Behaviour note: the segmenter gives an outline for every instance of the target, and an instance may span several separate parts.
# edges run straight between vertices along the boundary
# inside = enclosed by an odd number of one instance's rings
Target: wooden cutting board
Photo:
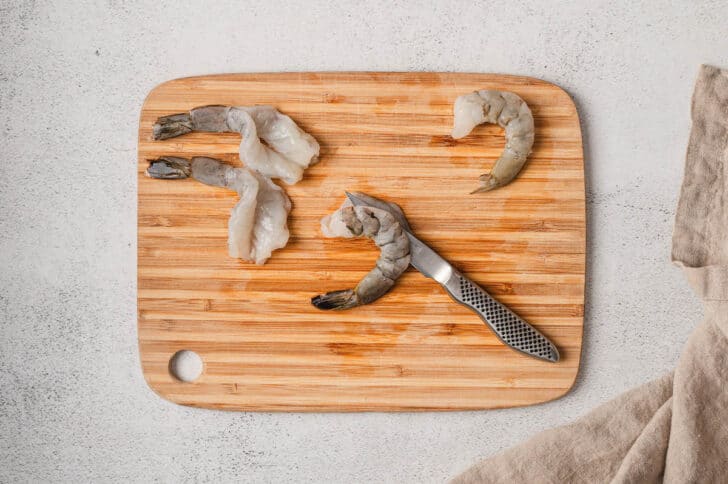
[[[535,79],[500,75],[436,73],[287,73],[221,75],[179,79],[155,87],[144,103],[140,116],[138,182],[138,331],[142,368],[149,386],[161,396],[179,404],[219,409],[269,411],[385,411],[483,409],[527,405],[555,399],[568,392],[577,375],[582,341],[585,261],[585,199],[582,143],[577,112],[571,98],[557,86]],[[261,267],[228,257],[226,245],[228,213],[237,200],[236,194],[191,180],[154,180],[144,176],[147,160],[163,155],[216,157],[238,166],[238,134],[195,133],[164,141],[152,141],[151,128],[157,117],[208,104],[241,105],[270,104],[287,114],[321,143],[321,159],[296,186],[283,186],[292,200],[289,244]],[[354,286],[372,266],[379,252],[370,240],[323,239],[318,221],[342,204],[345,189],[363,191],[401,204],[416,234],[478,283],[549,337],[558,346],[563,360],[553,365],[507,349],[474,313],[452,301],[438,284],[410,268],[387,295],[370,305],[340,312],[322,312],[309,303],[313,295]],[[454,98],[477,89],[511,90],[521,96],[533,110],[536,126],[535,148],[520,176],[507,187],[479,195],[469,195],[481,173],[488,171],[505,145],[502,128],[484,124],[466,138],[455,141],[449,136]],[[182,348],[199,354],[205,368],[197,381],[181,382],[169,372],[170,357]]]

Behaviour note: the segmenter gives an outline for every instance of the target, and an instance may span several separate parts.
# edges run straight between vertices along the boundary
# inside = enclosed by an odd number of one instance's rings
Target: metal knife
[[[550,340],[504,305],[496,300],[469,278],[461,273],[448,262],[413,234],[402,209],[398,205],[375,198],[360,192],[344,192],[354,206],[369,206],[385,210],[394,216],[406,233],[410,241],[411,265],[427,277],[439,282],[454,300],[476,312],[493,331],[502,342],[514,349],[533,357],[551,362],[557,362],[560,356],[558,350]]]

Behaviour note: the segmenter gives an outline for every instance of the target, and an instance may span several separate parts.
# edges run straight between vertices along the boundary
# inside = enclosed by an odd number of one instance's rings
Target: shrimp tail
[[[359,305],[357,296],[354,290],[350,289],[329,292],[325,294],[316,296],[311,299],[312,304],[319,309],[324,310],[337,310],[348,309]]]
[[[501,186],[498,180],[491,174],[483,174],[479,178],[481,182],[482,186],[469,193],[472,194],[481,193],[485,192],[490,191]]]
[[[149,166],[145,172],[148,177],[159,179],[184,179],[190,177],[191,173],[191,166],[190,161],[185,158],[166,156],[153,160],[149,160]]]
[[[179,136],[192,132],[194,129],[193,123],[189,113],[180,113],[158,118],[157,122],[153,125],[153,131],[152,135],[154,140],[162,140]]]
[[[482,186],[470,192],[470,194],[484,193],[493,189],[493,187],[487,186]]]

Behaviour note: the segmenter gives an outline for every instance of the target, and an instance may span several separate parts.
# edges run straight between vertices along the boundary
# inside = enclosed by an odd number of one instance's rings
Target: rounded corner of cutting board
[[[207,408],[205,405],[194,402],[194,398],[190,400],[184,398],[180,398],[180,395],[187,395],[190,393],[195,393],[195,389],[199,387],[202,383],[199,381],[187,382],[177,380],[169,371],[168,367],[164,374],[164,378],[160,378],[159,370],[155,368],[151,368],[142,361],[141,365],[143,378],[147,388],[158,397],[166,401],[177,405],[195,408]]]
[[[537,79],[539,83],[540,83],[555,91],[567,101],[573,108],[576,113],[576,105],[573,98],[569,92],[565,89],[559,85],[552,82],[540,79]]]
[[[570,380],[566,381],[562,389],[561,388],[559,393],[550,398],[546,399],[538,403],[546,403],[560,399],[566,396],[572,392],[576,386],[578,377],[581,370],[581,366],[583,343],[583,330],[582,332],[582,336],[580,336],[579,349],[576,363],[574,365],[570,374]],[[582,324],[582,330],[583,328],[583,322]]]
[[[141,132],[143,128],[142,124],[142,119],[143,115],[150,105],[156,102],[156,98],[159,94],[169,90],[177,86],[185,86],[193,84],[195,81],[216,76],[190,76],[188,77],[183,77],[165,80],[157,84],[148,91],[141,105],[139,113],[139,131]]]
[[[177,78],[163,81],[154,86],[153,88],[148,91],[141,105],[140,111],[140,115],[144,113],[150,103],[154,102],[154,98],[160,91],[164,91],[166,89],[170,86],[175,84],[179,82],[183,78]]]
[[[158,370],[148,368],[148,366],[142,359],[141,364],[142,374],[146,387],[153,393],[162,399],[172,403],[179,404],[166,390],[165,385],[159,378]],[[143,351],[140,347],[140,354],[143,354]],[[168,374],[169,378],[172,378],[171,374]],[[140,320],[137,324],[141,325]]]
[[[148,371],[142,364],[142,371],[145,383],[148,389],[157,396],[162,399],[175,404],[182,404],[176,400],[169,394],[165,390],[164,385],[153,380],[153,371]]]
[[[145,381],[152,391],[169,402],[192,407],[250,411],[413,411],[476,410],[533,405],[558,399],[572,391],[581,363],[586,236],[582,138],[575,103],[565,90],[547,81],[516,76],[446,73],[320,73],[226,74],[173,79],[154,86],[145,99],[140,113],[139,176],[138,288],[140,353]],[[143,159],[161,154],[193,156],[213,148],[228,161],[236,158],[237,142],[230,134],[211,143],[206,134],[157,143],[145,138],[151,126],[142,125],[161,113],[181,111],[198,104],[262,102],[285,105],[285,111],[322,140],[322,160],[300,184],[286,188],[296,200],[292,223],[299,232],[293,245],[275,253],[270,265],[294,260],[297,244],[312,247],[343,247],[361,259],[364,252],[348,242],[321,242],[305,228],[315,222],[309,211],[312,187],[345,185],[398,198],[416,223],[426,218],[427,199],[406,189],[436,174],[403,172],[399,161],[417,156],[431,161],[437,170],[447,166],[470,171],[467,178],[458,171],[449,176],[466,186],[502,150],[502,133],[496,128],[481,128],[468,140],[452,149],[445,138],[453,94],[482,85],[520,92],[536,102],[545,132],[555,142],[542,144],[532,163],[512,185],[489,196],[496,205],[496,215],[486,216],[482,234],[471,231],[455,250],[425,225],[423,237],[500,298],[534,317],[536,325],[566,349],[564,365],[544,366],[506,350],[486,328],[473,323],[474,315],[452,303],[446,295],[415,275],[407,276],[408,287],[400,287],[360,313],[341,314],[339,324],[328,315],[312,320],[310,315],[286,314],[280,305],[269,323],[251,313],[257,306],[247,299],[245,275],[262,269],[242,270],[224,260],[225,217],[232,199],[212,189],[181,182],[150,180],[143,176]],[[177,382],[168,374],[167,359],[182,342],[199,341],[201,355],[211,359],[202,384]],[[568,234],[553,255],[543,248],[538,270],[519,269],[517,247],[529,248],[529,240],[538,246],[554,227]],[[408,323],[387,315],[426,290],[429,315],[414,316]],[[215,231],[215,245],[191,238],[197,227],[168,212],[175,206],[194,215],[196,222]],[[418,124],[405,135],[387,136],[387,125],[397,126],[399,115]],[[536,220],[544,207],[535,206],[530,216],[527,199],[553,204],[553,211],[569,212]],[[512,242],[492,230],[493,224],[520,229]],[[198,254],[201,263],[184,262],[184,267],[174,267],[179,254]],[[432,191],[440,203],[450,188],[440,181]],[[523,188],[549,186],[543,193],[523,197]],[[318,282],[308,284],[311,293],[337,288]],[[353,261],[352,281],[367,271],[358,261]],[[432,359],[432,353],[451,359],[442,369]],[[314,269],[329,274],[338,266],[332,261]],[[543,312],[537,295],[548,286],[560,289],[548,289]],[[392,177],[376,166],[392,161]],[[418,96],[428,96],[429,108],[416,105]],[[323,215],[333,202],[321,203],[315,215]],[[193,207],[198,199],[215,214]],[[504,210],[504,223],[497,222],[498,207]],[[249,333],[238,321],[253,322]],[[440,217],[445,224],[457,224],[452,217]],[[369,324],[363,323],[369,313],[377,317]],[[299,260],[311,265],[310,252]],[[460,150],[460,158],[452,158],[450,150]],[[203,264],[211,262],[221,276]],[[478,255],[468,252],[476,242]],[[182,248],[166,247],[171,240]],[[421,339],[426,347],[410,344]],[[281,335],[293,331],[289,340]]]

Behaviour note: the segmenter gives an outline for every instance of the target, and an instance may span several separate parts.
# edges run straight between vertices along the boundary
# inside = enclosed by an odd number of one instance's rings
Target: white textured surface
[[[546,2],[539,8],[526,1],[488,1],[472,7],[463,2],[319,2],[319,7],[304,7],[305,2],[161,2],[26,2],[2,0],[0,4],[0,265],[0,481],[114,481],[405,482],[440,482],[477,460],[521,441],[536,431],[568,421],[622,391],[670,370],[701,311],[679,271],[669,264],[670,237],[689,127],[689,99],[700,62],[728,67],[727,2]],[[138,361],[135,324],[136,146],[138,113],[146,93],[158,83],[176,77],[223,72],[288,71],[298,70],[443,70],[520,74],[551,80],[572,94],[581,113],[587,159],[589,235],[587,318],[583,366],[575,389],[563,399],[536,407],[484,412],[399,414],[238,414],[182,408],[158,398],[144,384]]]

